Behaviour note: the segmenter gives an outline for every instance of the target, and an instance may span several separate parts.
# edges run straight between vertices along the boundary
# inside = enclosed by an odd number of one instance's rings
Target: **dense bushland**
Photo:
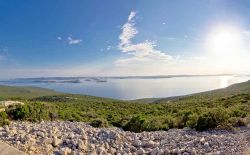
[[[11,107],[6,110],[9,119],[18,120],[26,120],[34,122],[44,120],[57,120],[80,121],[88,122],[95,127],[103,127],[114,126],[121,127],[126,130],[138,132],[144,131],[167,130],[171,128],[180,128],[187,127],[194,128],[200,131],[217,128],[224,129],[231,129],[234,127],[244,125],[246,124],[249,116],[250,106],[250,94],[240,94],[228,97],[218,98],[212,101],[201,100],[203,102],[194,102],[194,98],[190,101],[189,99],[179,101],[179,100],[166,103],[154,104],[135,103],[108,99],[104,99],[92,97],[88,97],[77,95],[69,95],[49,96],[36,98],[26,101],[26,104],[22,106]]]

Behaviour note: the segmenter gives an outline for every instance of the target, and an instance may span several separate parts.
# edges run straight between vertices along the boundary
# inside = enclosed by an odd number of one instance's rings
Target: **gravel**
[[[94,128],[85,123],[79,122],[56,121],[52,122],[42,122],[38,123],[22,122],[16,121],[18,122],[13,122],[8,126],[0,127],[0,140],[9,144],[29,154],[64,154],[83,155],[87,154],[92,155],[114,155],[112,154],[121,155],[141,155],[145,154],[154,155],[166,155],[170,154],[183,155],[198,155],[202,154],[213,155],[236,155],[244,154],[244,152],[248,147],[248,142],[250,138],[249,128],[242,128],[235,131],[222,131],[215,130],[203,132],[199,132],[189,129],[172,129],[167,131],[144,132],[140,133],[128,132],[118,128]]]

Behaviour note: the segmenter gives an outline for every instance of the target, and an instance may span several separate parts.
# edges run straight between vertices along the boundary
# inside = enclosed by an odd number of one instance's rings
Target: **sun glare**
[[[241,56],[241,52],[244,51],[244,40],[242,34],[242,30],[241,32],[238,28],[222,26],[224,27],[218,27],[216,28],[208,34],[206,43],[206,47],[208,55],[213,58],[216,62],[218,64],[222,66],[229,67],[231,66],[234,61],[236,63],[240,61],[239,57]]]

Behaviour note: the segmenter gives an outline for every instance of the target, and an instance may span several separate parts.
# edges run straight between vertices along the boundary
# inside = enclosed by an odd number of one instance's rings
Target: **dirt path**
[[[244,128],[244,132],[242,134],[242,139],[246,140],[244,141],[246,142],[242,142],[246,145],[246,149],[243,155],[250,155],[250,126],[248,126],[245,130]]]
[[[27,154],[23,152],[18,150],[18,149],[15,148],[5,143],[1,142],[0,143],[0,154],[3,155],[25,155]]]

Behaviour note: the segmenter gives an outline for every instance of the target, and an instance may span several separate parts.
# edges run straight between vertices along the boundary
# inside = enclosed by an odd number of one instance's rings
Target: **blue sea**
[[[221,88],[224,88],[232,84],[246,81],[250,79],[250,76],[242,75],[216,75],[214,76],[194,76],[152,77],[77,77],[65,78],[61,77],[53,78],[38,78],[20,79],[4,80],[0,82],[0,84],[4,85],[23,86],[34,86],[53,89],[57,91],[69,93],[81,94],[104,97],[110,98],[130,100],[134,99],[145,98],[154,98],[175,96],[184,95],[200,92]]]

